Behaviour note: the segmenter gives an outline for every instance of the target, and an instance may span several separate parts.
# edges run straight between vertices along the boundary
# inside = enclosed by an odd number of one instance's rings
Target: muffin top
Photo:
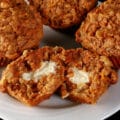
[[[98,53],[102,55],[111,56],[120,56],[120,0],[114,0],[116,1],[111,0],[107,0],[109,1],[106,1],[90,12],[87,16],[85,20],[80,27],[76,33],[76,40],[77,42],[82,44],[82,46],[90,50]]]
[[[24,1],[25,0],[0,0],[0,64],[3,63],[3,64],[8,60],[12,60],[19,56],[22,52],[23,50],[38,47],[39,45],[40,39],[42,38],[43,34],[43,27],[40,15],[31,7],[28,6]]]
[[[40,13],[43,19],[44,24],[48,25],[54,28],[67,28],[77,24],[81,24],[80,23],[84,18],[84,17],[88,11],[89,11],[96,5],[97,1],[98,0],[30,0],[32,5],[33,3],[37,8],[37,9]]]

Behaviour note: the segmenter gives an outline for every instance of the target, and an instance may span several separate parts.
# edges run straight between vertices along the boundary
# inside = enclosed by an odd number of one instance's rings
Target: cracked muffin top
[[[40,15],[35,11],[33,7],[29,7],[24,1],[25,0],[0,0],[0,66],[4,65],[10,61],[16,58],[21,54],[23,50],[33,48],[35,48],[39,46],[40,39],[42,38],[43,34],[43,27]]]
[[[43,19],[43,23],[50,26],[54,28],[63,29],[61,28],[66,28],[70,27],[74,25],[80,24],[81,22],[84,18],[88,11],[89,11],[97,4],[97,0],[28,0],[32,3],[30,4],[34,4],[37,8],[37,9],[40,13]]]
[[[98,53],[102,55],[111,56],[120,56],[120,0],[108,0],[106,1],[90,12],[87,16],[85,20],[80,27],[76,33],[76,40],[77,42],[82,44],[82,46],[90,50]]]

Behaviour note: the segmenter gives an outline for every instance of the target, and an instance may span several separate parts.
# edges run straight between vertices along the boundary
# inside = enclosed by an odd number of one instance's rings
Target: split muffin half
[[[67,98],[75,102],[80,103],[90,103],[88,104],[96,103],[97,101],[103,93],[107,90],[109,86],[117,82],[117,73],[113,68],[113,66],[111,62],[108,58],[104,56],[100,56],[87,50],[81,49],[70,49],[72,50],[67,50],[65,56],[66,60],[65,61],[66,68],[65,79],[66,79],[65,81],[59,89],[59,91],[63,99]]]
[[[65,51],[61,48],[57,47],[54,48],[50,47],[46,47],[42,48],[37,49],[39,50],[29,51],[24,51],[23,55],[21,57],[9,64],[3,73],[2,76],[0,83],[0,90],[7,93],[11,96],[17,99],[23,103],[28,105],[33,106],[38,104],[42,101],[49,98],[63,82],[64,80],[64,67],[62,64],[60,57],[64,52]]]

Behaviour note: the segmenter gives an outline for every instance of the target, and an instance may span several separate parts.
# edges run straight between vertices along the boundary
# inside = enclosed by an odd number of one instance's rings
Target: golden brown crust
[[[9,61],[13,60],[19,56],[25,49],[35,48],[39,46],[40,39],[42,38],[43,34],[43,26],[42,24],[40,15],[31,7],[28,6],[24,1],[25,0],[0,0],[0,52],[3,55],[0,54],[0,63],[7,63],[7,61]],[[3,60],[4,57],[5,61],[1,61]],[[2,65],[4,64],[0,64],[0,66]]]
[[[55,48],[49,47],[44,47],[34,51],[25,51],[22,56],[15,61],[11,62],[7,67],[2,76],[2,78],[0,82],[0,90],[7,93],[20,101],[25,104],[32,106],[39,104],[42,101],[49,98],[63,82],[64,80],[64,66],[62,65],[63,63],[61,62],[62,54],[64,54],[64,50],[62,48],[56,47]],[[25,73],[37,70],[41,66],[42,62],[46,62],[44,61],[52,61],[56,63],[55,73],[51,73],[48,75],[44,75],[36,82],[33,80],[26,80],[22,77],[20,76]],[[60,56],[61,53],[61,58]]]
[[[50,26],[54,28],[61,29],[71,27],[71,26],[80,24],[81,22],[84,18],[88,11],[89,11],[97,4],[97,0],[30,0],[32,4],[34,4],[37,8],[41,15],[43,19],[43,23]]]
[[[107,0],[95,9],[90,12],[87,16],[87,17],[78,30],[76,34],[76,41],[82,44],[82,46],[90,50],[98,53],[101,55],[111,56],[116,57],[120,57],[120,0]]]
[[[96,103],[96,102],[101,95],[107,90],[110,85],[116,83],[117,81],[117,74],[115,70],[111,67],[113,66],[111,62],[108,58],[104,56],[100,56],[87,50],[79,49],[74,49],[72,50],[67,50],[66,53],[66,61],[65,59],[66,67],[66,80],[62,86],[60,88],[60,93],[63,99],[64,98],[68,98],[73,101],[75,102],[82,103],[90,103],[88,104]],[[79,86],[71,81],[70,78],[74,76],[74,74],[72,70],[71,72],[72,67],[73,69],[74,67],[80,70],[82,70],[88,73],[89,73],[89,80],[91,80],[82,87]],[[81,79],[80,77],[79,79]]]

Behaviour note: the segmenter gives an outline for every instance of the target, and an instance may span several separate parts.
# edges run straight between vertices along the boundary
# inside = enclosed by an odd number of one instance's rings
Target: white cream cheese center
[[[52,73],[55,73],[56,66],[57,66],[55,62],[51,61],[46,61],[42,62],[42,64],[40,68],[33,72],[29,72],[25,73],[22,74],[22,78],[25,80],[29,80],[27,81],[31,80],[35,80],[36,82],[41,79],[42,76],[48,75]]]
[[[89,73],[82,70],[80,70],[74,67],[75,68],[72,68],[74,74],[73,77],[70,78],[70,81],[73,83],[78,84],[76,85],[84,84],[89,82]]]

